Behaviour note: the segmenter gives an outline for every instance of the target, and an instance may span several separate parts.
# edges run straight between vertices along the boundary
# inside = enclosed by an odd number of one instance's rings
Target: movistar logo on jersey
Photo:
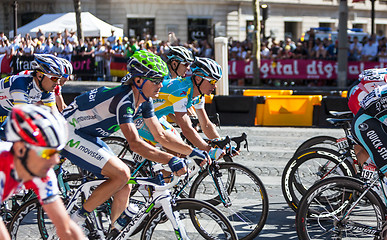
[[[71,118],[73,119],[68,123],[74,127],[76,127],[77,121],[75,118]]]
[[[127,109],[127,113],[132,114],[134,113],[134,110],[132,108],[128,107]]]
[[[113,131],[115,132],[119,130],[120,129],[119,125],[115,124],[117,125],[114,125],[107,129],[110,131],[111,129],[115,129]]]
[[[68,141],[67,146],[72,147],[70,148],[76,147],[74,148],[78,148],[80,144],[80,141],[78,141],[74,143],[74,139],[72,139]]]

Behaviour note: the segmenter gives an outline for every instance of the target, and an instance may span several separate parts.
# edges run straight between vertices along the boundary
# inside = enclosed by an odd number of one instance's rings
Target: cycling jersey
[[[365,113],[377,119],[381,122],[387,125],[387,84],[378,87],[364,97],[362,101],[359,104],[364,110]]]
[[[373,90],[379,86],[385,85],[387,81],[387,74],[381,73],[382,74],[377,73],[376,75],[367,75],[361,74],[361,78],[359,83],[353,87],[352,88],[349,92],[349,96],[348,103],[349,109],[355,114],[359,111],[360,107],[359,104],[367,94],[368,94]],[[372,71],[370,72],[374,73],[376,72]]]
[[[109,159],[115,156],[112,150],[99,138],[108,136],[120,129],[119,125],[126,123],[133,123],[135,118],[141,115],[145,118],[149,118],[154,116],[152,98],[150,101],[142,103],[136,111],[135,107],[136,105],[131,86],[127,85],[123,85],[113,88],[103,87],[89,91],[75,98],[74,102],[69,105],[63,112],[64,116],[69,123],[69,141],[61,154],[75,164],[96,174],[100,174],[103,167]]]
[[[185,78],[168,79],[163,81],[163,86],[160,90],[159,97],[153,100],[154,107],[155,109],[155,113],[158,118],[165,116],[171,113],[180,112],[186,112],[188,108],[192,106],[193,102],[193,84],[190,76]]]
[[[35,177],[31,180],[26,182],[20,182],[16,181],[14,177],[15,175],[14,164],[13,160],[14,156],[8,151],[0,151],[0,202],[4,201],[24,186],[27,189],[32,189],[36,194],[41,204],[45,204],[50,203],[56,200],[59,196],[59,191],[56,176],[54,170],[50,169],[47,175],[47,177],[43,178]]]
[[[30,73],[26,75],[17,75],[9,76],[0,80],[0,115],[2,118],[0,120],[4,120],[8,113],[12,108],[16,104],[27,104],[36,103],[42,101],[44,105],[51,106],[55,106],[55,98],[54,93],[50,92],[45,92],[41,91],[37,84],[33,79],[33,77]]]

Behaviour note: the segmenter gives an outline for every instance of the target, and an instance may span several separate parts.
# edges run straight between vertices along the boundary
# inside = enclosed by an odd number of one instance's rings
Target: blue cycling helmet
[[[63,63],[63,61],[59,58],[53,55],[49,54],[34,54],[34,59],[31,63],[33,69],[36,70],[40,71],[47,74],[52,74],[56,75],[61,76],[65,73],[65,69]]]

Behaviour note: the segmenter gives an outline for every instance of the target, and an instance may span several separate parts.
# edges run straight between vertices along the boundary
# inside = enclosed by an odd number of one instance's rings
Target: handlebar
[[[244,148],[246,148],[248,152],[248,146],[247,135],[246,133],[242,133],[242,135],[238,137],[233,137],[231,138],[228,136],[221,140],[207,140],[207,141],[211,147],[221,148],[222,150],[226,145],[231,143],[231,141],[236,143],[237,146],[236,146],[235,150],[239,151],[241,147],[241,143],[245,141]]]

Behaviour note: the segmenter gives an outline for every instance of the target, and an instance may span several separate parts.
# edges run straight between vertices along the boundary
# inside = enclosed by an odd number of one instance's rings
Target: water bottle
[[[116,229],[120,231],[131,221],[132,217],[136,215],[139,210],[137,205],[132,203],[129,204],[129,205],[120,216],[117,220],[114,225]]]

